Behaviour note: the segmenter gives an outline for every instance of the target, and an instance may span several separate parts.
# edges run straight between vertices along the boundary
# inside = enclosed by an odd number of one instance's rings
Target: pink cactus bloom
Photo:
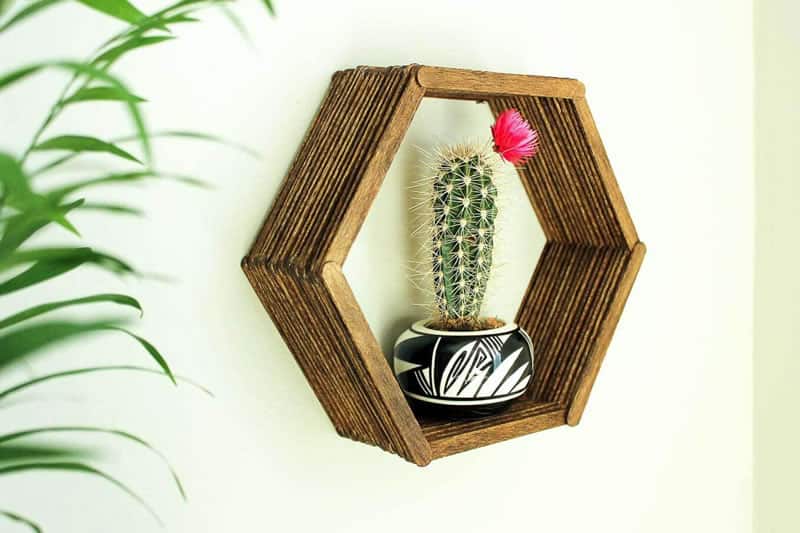
[[[507,109],[498,115],[495,124],[491,127],[494,143],[494,150],[504,159],[513,164],[517,164],[538,152],[539,142],[538,132],[532,128],[516,109]]]

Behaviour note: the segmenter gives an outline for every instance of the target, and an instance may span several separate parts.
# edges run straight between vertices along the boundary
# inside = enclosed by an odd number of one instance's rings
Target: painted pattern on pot
[[[411,399],[437,408],[440,413],[455,416],[479,416],[502,410],[514,399],[524,394],[533,376],[533,352],[529,336],[514,323],[491,330],[470,332],[433,330],[424,326],[425,321],[414,324],[399,337],[395,344],[393,364],[394,372],[403,391]]]

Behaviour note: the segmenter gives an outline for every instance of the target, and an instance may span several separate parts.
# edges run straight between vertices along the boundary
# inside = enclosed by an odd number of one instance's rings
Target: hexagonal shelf
[[[335,73],[327,93],[242,268],[340,435],[381,447],[421,466],[433,459],[564,424],[575,425],[579,421],[606,350],[644,256],[645,246],[639,241],[585,99],[583,85],[577,80],[412,65],[401,67],[361,67]],[[513,106],[540,132],[541,152],[517,169],[547,240],[515,320],[530,333],[536,353],[536,374],[528,393],[503,413],[480,419],[459,421],[418,418],[411,410],[342,272],[342,265],[423,96],[487,102],[494,115]]]

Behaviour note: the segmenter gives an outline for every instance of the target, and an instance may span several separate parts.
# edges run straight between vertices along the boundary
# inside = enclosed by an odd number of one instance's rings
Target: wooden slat
[[[550,407],[549,410],[532,414],[524,418],[519,418],[470,431],[464,430],[441,437],[429,437],[431,441],[431,447],[434,459],[443,457],[540,431],[564,425],[565,417],[565,409],[557,407]]]
[[[354,357],[359,357],[371,381],[375,383],[381,406],[377,413],[388,418],[387,424],[396,429],[399,438],[404,441],[404,447],[407,451],[407,458],[420,465],[427,465],[431,459],[431,451],[418,423],[407,403],[393,373],[387,364],[382,351],[365,318],[339,265],[335,263],[325,263],[322,275],[325,284],[340,315],[338,317],[355,345]]]
[[[543,412],[547,412],[565,407],[554,402],[548,402],[538,401],[529,394],[511,403],[508,408],[501,412],[490,416],[468,419],[445,419],[422,415],[418,417],[424,435],[430,440],[441,439],[461,433],[488,429],[499,424],[505,424],[530,417]]]
[[[639,241],[636,230],[610,164],[606,151],[587,102],[585,98],[574,98],[574,111],[579,119],[577,123],[581,125],[589,145],[594,160],[598,166],[599,174],[602,181],[603,190],[609,199],[622,231],[628,248],[632,249]]]
[[[623,246],[630,249],[638,240],[626,206],[621,196],[615,178],[606,158],[597,154],[595,150],[602,145],[593,122],[584,124],[583,120],[588,119],[582,109],[583,98],[565,99],[516,96],[489,98],[490,108],[495,116],[507,108],[516,108],[540,133],[540,152],[517,169],[533,205],[543,230],[548,240],[583,244],[593,246]]]
[[[337,73],[266,220],[242,267],[340,435],[374,444],[423,466],[431,460],[431,451],[349,289],[340,269],[347,247],[342,242],[352,241],[375,194],[405,129],[393,125],[398,121],[409,121],[422,96],[411,67],[382,69],[360,68]],[[341,229],[338,262],[324,262],[327,252]]]
[[[337,263],[343,263],[352,244],[356,237],[379,190],[384,178],[407,131],[423,97],[423,91],[413,76],[409,76],[396,107],[394,107],[392,116],[365,168],[357,182],[357,187],[336,231],[332,236],[332,240],[324,260]]]
[[[596,335],[592,352],[588,360],[582,367],[582,373],[571,398],[567,415],[567,423],[574,426],[579,422],[585,408],[592,387],[599,371],[600,366],[610,343],[613,334],[642,263],[646,250],[645,244],[639,242],[634,245],[622,275],[614,292],[613,299],[605,314],[605,318],[602,328]]]
[[[359,216],[370,193],[376,191],[383,177],[380,172],[393,159],[392,142],[399,135],[393,119],[406,115],[411,116],[418,103],[409,102],[415,85],[414,67],[396,67],[381,69],[360,67],[335,74],[314,122],[314,126],[307,134],[265,222],[250,251],[250,257],[268,257],[272,263],[292,264],[317,270],[333,256],[342,260],[348,247],[343,243],[349,235],[354,237],[360,225]],[[331,242],[335,242],[337,253],[329,254]],[[369,177],[367,185],[358,188],[364,176]],[[345,221],[344,215],[349,210],[352,217]],[[341,226],[343,233],[335,240]]]
[[[584,95],[584,85],[576,79],[499,73],[442,67],[420,66],[417,72],[417,80],[424,89],[426,96],[443,98],[477,100],[504,95],[536,96],[573,98]]]

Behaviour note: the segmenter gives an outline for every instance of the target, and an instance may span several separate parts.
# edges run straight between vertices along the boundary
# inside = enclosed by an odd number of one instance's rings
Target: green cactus
[[[445,319],[478,320],[492,265],[497,207],[497,188],[494,180],[498,173],[500,160],[487,145],[461,145],[444,149],[435,159],[431,204],[432,209],[431,232],[431,253],[435,303],[438,314]]]

